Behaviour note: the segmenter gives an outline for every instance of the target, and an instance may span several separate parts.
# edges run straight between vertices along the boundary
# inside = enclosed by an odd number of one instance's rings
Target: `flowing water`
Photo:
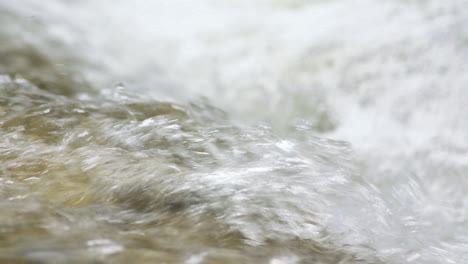
[[[148,1],[74,0],[0,0],[0,263],[397,263],[468,263],[468,0],[410,0],[200,0]]]

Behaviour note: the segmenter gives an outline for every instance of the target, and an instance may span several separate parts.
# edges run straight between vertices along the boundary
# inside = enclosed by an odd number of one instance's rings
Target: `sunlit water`
[[[439,1],[331,0],[267,0],[85,1],[0,0],[0,263],[424,263],[468,263],[468,2],[464,0]]]

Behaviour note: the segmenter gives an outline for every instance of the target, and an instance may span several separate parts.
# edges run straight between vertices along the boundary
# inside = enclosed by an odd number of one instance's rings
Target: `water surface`
[[[46,2],[2,0],[0,10],[0,263],[441,263],[468,263],[467,179],[468,57],[468,2],[460,0],[442,1],[329,0],[315,1],[145,1],[51,1]]]

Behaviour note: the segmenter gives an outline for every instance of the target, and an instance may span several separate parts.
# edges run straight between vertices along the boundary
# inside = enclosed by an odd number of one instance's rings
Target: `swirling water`
[[[74,1],[52,0],[47,2],[0,0],[0,263],[435,263],[468,263],[468,162],[468,120],[468,1],[311,0],[199,1]]]

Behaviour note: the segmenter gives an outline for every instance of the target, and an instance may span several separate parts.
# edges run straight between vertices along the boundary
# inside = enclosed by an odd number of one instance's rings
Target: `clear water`
[[[468,2],[464,0],[439,1],[333,0],[260,0],[90,1],[66,1],[0,0],[0,263],[444,263],[468,263],[468,74]]]

